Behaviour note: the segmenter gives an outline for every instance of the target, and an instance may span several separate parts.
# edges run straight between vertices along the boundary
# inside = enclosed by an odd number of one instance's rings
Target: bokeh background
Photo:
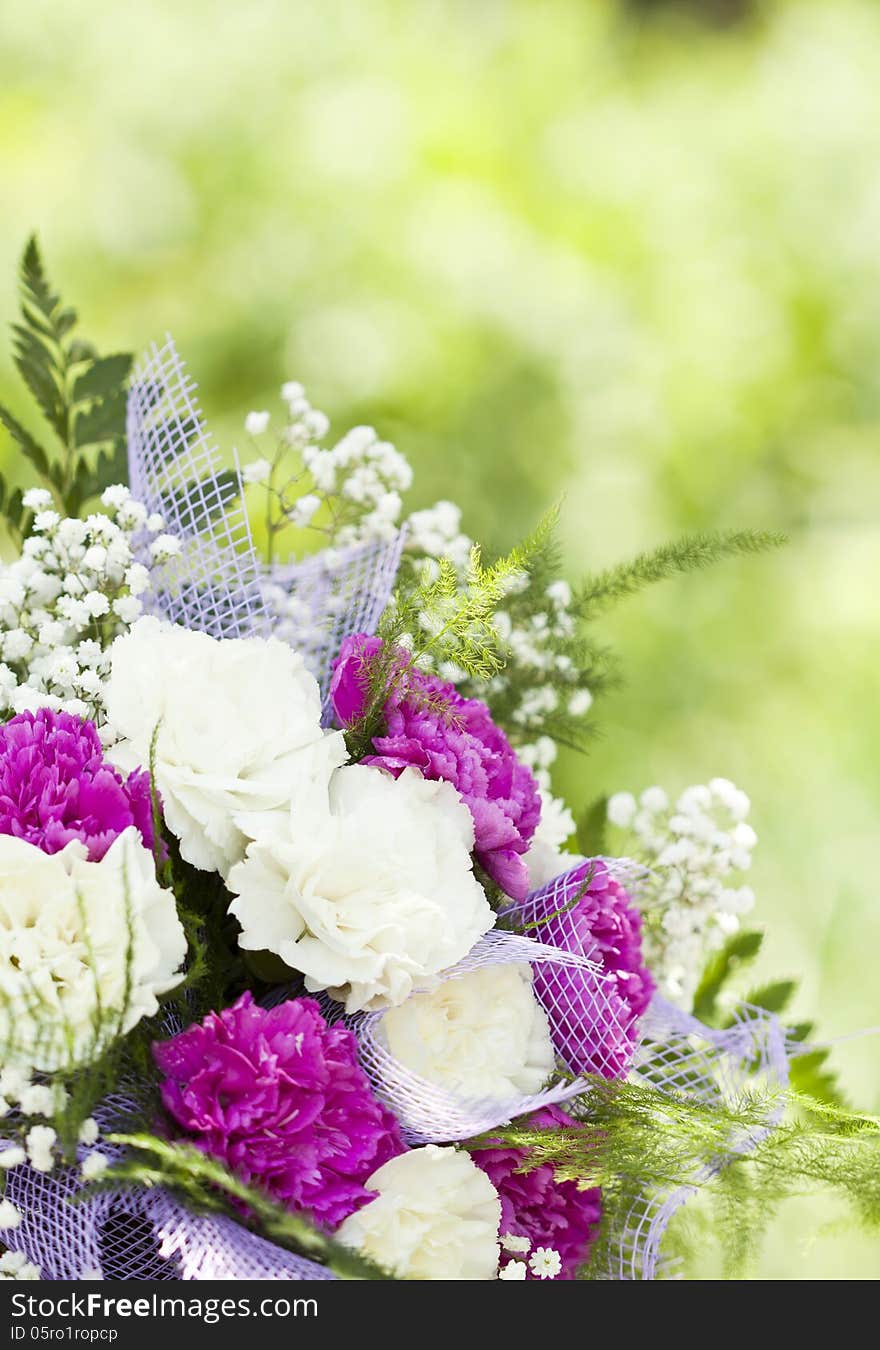
[[[243,443],[246,410],[276,406],[281,379],[300,378],[337,427],[369,420],[413,459],[416,507],[446,495],[466,504],[465,527],[491,544],[508,545],[563,493],[566,560],[572,577],[689,529],[745,525],[786,530],[792,539],[784,553],[729,564],[631,601],[602,626],[625,659],[628,684],[596,711],[604,732],[588,758],[562,761],[557,785],[575,806],[600,792],[662,783],[673,790],[723,773],[751,793],[760,843],[753,877],[768,937],[762,970],[802,978],[796,1013],[816,1016],[826,1037],[880,1022],[878,835],[880,720],[880,6],[872,0],[753,1],[521,0],[246,0],[144,0],[132,7],[95,0],[4,0],[0,22],[0,312],[12,316],[15,265],[26,234],[37,227],[53,271],[103,348],[140,348],[170,329],[189,362],[221,444]],[[880,1246],[855,1235],[831,1204],[796,1201],[774,1226],[757,1270],[764,1278],[878,1277]],[[837,1057],[851,1099],[880,1109],[880,1039],[845,1044]],[[0,396],[25,411],[5,349],[0,358]]]

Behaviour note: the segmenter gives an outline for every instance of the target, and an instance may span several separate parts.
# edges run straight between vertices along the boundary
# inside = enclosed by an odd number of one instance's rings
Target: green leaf
[[[59,297],[53,293],[45,273],[36,236],[32,234],[27,243],[20,267],[20,278],[24,301],[34,306],[38,312],[51,322],[59,302]]]
[[[772,1013],[782,1013],[789,1003],[797,988],[797,982],[792,980],[783,980],[768,983],[755,989],[747,994],[745,1002],[753,1006]]]
[[[42,477],[49,477],[49,458],[46,452],[33,437],[4,406],[0,405],[0,422],[14,439],[22,453]]]
[[[747,930],[732,936],[719,951],[713,954],[707,964],[694,997],[693,1014],[697,1019],[711,1025],[717,1014],[718,997],[726,983],[738,969],[755,959],[762,945],[764,934],[757,930]]]
[[[578,819],[576,831],[577,848],[585,857],[595,857],[607,853],[607,796],[602,796],[595,800]]]
[[[50,425],[63,440],[66,435],[66,411],[56,363],[40,338],[20,325],[14,327],[13,356],[16,367]]]
[[[810,1097],[820,1102],[835,1106],[846,1106],[846,1099],[840,1088],[835,1071],[825,1068],[830,1053],[828,1049],[819,1049],[793,1058],[790,1063],[790,1086],[794,1091]]]
[[[75,514],[80,510],[84,502],[98,496],[110,485],[126,482],[128,477],[128,466],[125,438],[118,438],[110,448],[102,449],[98,452],[93,469],[84,458],[80,458],[74,481],[67,494],[67,502],[68,510]]]
[[[85,411],[78,411],[74,425],[74,441],[77,449],[105,442],[125,433],[126,401],[125,391],[121,389],[106,399],[91,404]]]
[[[77,338],[66,347],[66,354],[69,364],[73,365],[98,359],[97,350],[91,342]]]
[[[0,474],[0,514],[15,533],[23,538],[29,531],[32,513],[23,507],[23,494],[21,489],[11,489],[2,474]]]
[[[116,396],[125,386],[132,364],[132,356],[128,354],[116,354],[95,360],[76,380],[73,387],[73,402],[78,403],[95,399],[105,399],[111,395]]]

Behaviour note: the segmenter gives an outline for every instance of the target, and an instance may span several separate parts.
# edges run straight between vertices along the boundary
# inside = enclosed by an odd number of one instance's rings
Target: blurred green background
[[[605,733],[588,758],[562,762],[557,784],[575,807],[603,791],[731,777],[753,796],[759,918],[771,930],[761,971],[802,977],[797,1014],[815,1014],[828,1037],[879,1022],[877,855],[880,735],[880,5],[866,0],[804,0],[794,3],[529,0],[248,0],[245,4],[143,0],[137,6],[5,0],[0,21],[0,312],[12,316],[15,265],[27,232],[38,228],[52,271],[104,348],[140,347],[172,330],[202,388],[203,403],[222,444],[241,442],[248,408],[275,407],[281,379],[300,378],[337,428],[369,420],[412,457],[417,476],[413,507],[447,495],[465,504],[465,528],[491,543],[510,544],[563,492],[565,546],[572,576],[688,529],[743,525],[784,529],[793,540],[784,553],[733,563],[630,602],[603,626],[625,657],[629,683],[598,710]],[[793,1204],[772,1231],[758,1269],[763,1278],[878,1277],[880,1249],[841,1225],[805,1246],[805,1233],[840,1212],[815,1200]],[[880,1109],[880,1040],[842,1046],[838,1059],[852,1101]],[[0,396],[26,409],[3,351]]]

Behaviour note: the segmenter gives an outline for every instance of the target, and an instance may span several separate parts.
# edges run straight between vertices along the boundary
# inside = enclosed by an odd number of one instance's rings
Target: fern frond
[[[733,530],[728,532],[695,534],[638,555],[627,563],[620,564],[587,578],[576,595],[576,609],[582,618],[591,619],[622,599],[629,597],[648,586],[675,576],[703,569],[725,558],[758,554],[783,545],[787,537],[781,533],[755,530]]]

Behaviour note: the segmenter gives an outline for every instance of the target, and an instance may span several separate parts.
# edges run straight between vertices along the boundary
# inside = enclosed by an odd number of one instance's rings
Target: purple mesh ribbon
[[[538,1093],[508,1099],[488,1098],[478,1099],[462,1098],[414,1073],[391,1054],[381,1034],[383,1010],[341,1018],[358,1036],[361,1061],[377,1093],[400,1120],[405,1136],[411,1144],[465,1140],[545,1106],[567,1100],[584,1090],[585,1080],[559,1076],[554,1083]],[[484,936],[464,959],[443,974],[442,980],[452,980],[492,965],[529,963],[539,972],[563,969],[576,971],[579,979],[590,982],[595,991],[593,1011],[598,1021],[585,1028],[585,1035],[594,1039],[601,1036],[600,1022],[606,1002],[602,987],[609,981],[587,958],[544,946],[528,938],[496,930]],[[326,999],[324,1012],[331,1019],[339,1006]]]
[[[306,664],[319,681],[325,701],[332,663],[344,637],[357,633],[373,633],[392,593],[405,535],[399,530],[390,541],[374,541],[344,549],[328,549],[300,561],[265,568],[256,553],[243,498],[240,468],[225,469],[204,423],[195,389],[170,335],[161,349],[154,345],[135,372],[128,398],[127,423],[130,490],[149,510],[163,515],[166,530],[182,540],[182,553],[159,569],[150,602],[155,613],[179,624],[223,639],[275,633],[303,654]],[[288,611],[290,598],[295,600],[293,617]]]
[[[3,1234],[7,1246],[22,1253],[40,1269],[43,1280],[77,1280],[87,1277],[110,1280],[335,1279],[332,1271],[263,1240],[232,1219],[219,1215],[196,1215],[165,1190],[128,1187],[105,1191],[78,1198],[85,1187],[78,1169],[69,1166],[45,1175],[23,1164],[9,1171],[6,1194],[23,1214],[20,1226]],[[111,1133],[119,1111],[128,1109],[130,1102],[109,1100],[98,1114],[102,1128]],[[122,1157],[122,1149],[102,1143],[97,1148],[113,1162]],[[80,1163],[92,1151],[84,1147],[78,1151]]]
[[[521,903],[506,910],[504,914],[552,951],[583,957],[583,969],[575,963],[546,963],[536,968],[534,992],[549,1016],[555,1049],[572,1074],[597,1073],[609,1078],[624,1077],[630,1067],[638,1036],[637,1018],[626,997],[626,981],[632,977],[627,970],[613,970],[602,976],[603,963],[598,941],[585,936],[585,927],[577,912],[576,903],[584,889],[583,860],[578,859],[574,867],[533,892]],[[633,866],[628,860],[596,859],[621,885],[632,873]]]
[[[156,611],[173,622],[220,637],[242,637],[266,630],[269,624],[261,587],[261,566],[252,541],[238,469],[224,470],[217,450],[208,434],[196,397],[196,389],[169,335],[161,349],[154,345],[133,376],[127,403],[127,430],[130,489],[149,511],[163,515],[166,530],[181,540],[182,553],[157,571],[150,599]]]
[[[295,597],[296,617],[280,615],[273,629],[277,636],[282,637],[299,651],[321,687],[326,723],[331,717],[328,693],[333,664],[345,637],[362,633],[373,635],[393,592],[406,531],[400,529],[391,541],[375,540],[343,549],[327,548],[298,562],[273,565],[268,571],[264,592],[270,610],[281,609],[276,595]]]

